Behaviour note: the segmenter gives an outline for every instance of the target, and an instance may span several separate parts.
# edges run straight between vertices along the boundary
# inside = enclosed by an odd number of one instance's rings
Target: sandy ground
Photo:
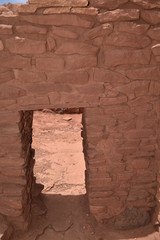
[[[34,112],[33,137],[33,147],[37,151],[35,156],[36,162],[34,172],[38,183],[44,184],[44,188],[42,197],[43,201],[38,200],[33,207],[33,221],[29,230],[24,233],[17,233],[13,238],[13,240],[122,240],[126,239],[147,240],[160,240],[160,236],[151,225],[136,230],[124,231],[116,231],[101,224],[97,224],[89,213],[88,204],[86,195],[84,175],[85,167],[84,157],[82,152],[81,125],[81,114],[56,114],[53,112]]]

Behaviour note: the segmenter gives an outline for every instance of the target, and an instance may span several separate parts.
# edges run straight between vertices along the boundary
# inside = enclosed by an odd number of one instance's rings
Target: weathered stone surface
[[[16,38],[11,38],[6,40],[6,46],[11,53],[26,54],[35,54],[44,53],[46,50],[46,45],[45,47],[46,42],[45,41],[41,41],[26,39],[27,38],[14,37]]]
[[[13,79],[13,75],[11,71],[3,71],[5,72],[0,72],[0,84],[4,84],[2,83],[7,82]]]
[[[96,68],[94,69],[93,78],[95,82],[99,82],[110,83],[112,87],[116,87],[118,85],[125,84],[129,82],[129,79],[124,75],[115,71],[107,70],[103,68]]]
[[[56,51],[55,53],[57,54],[68,55],[74,54],[87,55],[95,55],[97,53],[98,49],[97,47],[84,43],[78,42],[64,42]]]
[[[104,24],[103,24],[97,27],[92,28],[92,29],[85,32],[83,36],[84,36],[85,39],[94,39],[98,37],[106,35],[106,36],[110,34],[113,30],[113,25],[108,23]]]
[[[126,209],[123,213],[123,214],[119,216],[119,217],[116,221],[115,226],[119,229],[130,229],[146,225],[147,224],[150,222],[150,214],[144,210],[142,210],[137,208],[133,208],[131,209]]]
[[[136,96],[136,97],[146,95],[148,94],[148,92],[150,81],[149,81],[143,80],[145,81],[134,81],[127,84],[115,87],[115,89],[113,89],[119,93],[124,94],[129,97],[131,96],[132,98],[132,94]]]
[[[30,5],[26,4],[26,6],[24,3],[23,5],[19,5],[18,10],[19,13],[35,13],[38,7],[38,5]]]
[[[0,215],[0,240],[5,240],[3,239],[7,240],[11,239],[12,234],[13,232],[13,228],[7,223],[2,215]]]
[[[160,27],[156,27],[154,28],[150,28],[148,32],[147,31],[148,36],[152,38],[153,39],[158,40],[156,41],[160,41]]]
[[[51,33],[53,33],[53,35],[54,35],[65,38],[73,39],[77,39],[79,35],[75,32],[71,30],[67,29],[63,27],[52,27]]]
[[[62,14],[60,15],[45,15],[43,16],[39,15],[35,16],[37,15],[20,16],[20,20],[25,21],[36,24],[44,25],[67,26],[77,26],[85,28],[89,28],[93,26],[93,22],[90,21],[80,17],[81,16],[73,15]]]
[[[0,34],[8,34],[8,35],[12,34],[12,25],[0,24]]]
[[[136,34],[143,34],[148,30],[149,26],[148,24],[139,24],[131,22],[120,22],[118,25],[118,31],[122,32],[126,32]]]
[[[125,64],[129,65],[136,64],[149,64],[150,59],[151,55],[151,54],[150,50],[123,50],[123,51],[120,49],[109,49],[105,51],[105,60],[104,64],[107,66],[111,67],[121,65],[125,65]]]
[[[124,4],[128,2],[128,0],[90,0],[91,7],[92,6],[94,6],[100,8],[113,9],[117,8],[123,4]]]
[[[7,6],[1,5],[0,6],[0,14],[5,15],[9,15],[7,16],[12,15],[13,15],[13,13]]]
[[[66,69],[70,70],[75,69],[86,68],[91,67],[95,67],[97,64],[97,57],[95,56],[87,55],[89,56],[73,55],[71,56],[67,56],[66,59]]]
[[[114,98],[115,97],[111,98],[107,97],[105,99],[105,97],[100,99],[100,104],[104,106],[110,105],[119,104],[127,103],[127,97],[125,96],[120,96],[122,97],[118,97]]]
[[[43,70],[46,71],[44,70],[56,71],[60,71],[64,69],[64,60],[61,58],[57,56],[53,56],[55,57],[45,57],[37,58],[36,61],[36,65],[37,69],[43,71]]]
[[[132,2],[140,6],[141,6],[146,9],[160,8],[160,4],[159,0],[153,0],[155,1],[151,0],[129,0]]]
[[[42,27],[27,25],[23,25],[21,26],[16,26],[16,30],[18,33],[33,34],[37,34],[35,33],[40,34],[45,34],[47,33],[47,29]]]
[[[107,11],[103,13],[98,14],[98,18],[99,22],[103,23],[107,22],[116,21],[125,21],[129,20],[127,21],[135,20],[139,19],[139,10],[137,9],[116,9],[118,10],[111,11]]]
[[[85,95],[89,96],[87,95],[94,95],[96,94],[98,96],[102,95],[104,92],[104,88],[103,84],[99,83],[95,83],[93,84],[89,84],[86,86],[87,85],[83,86],[80,86],[76,87],[76,89],[79,94]]]
[[[40,72],[33,72],[21,70],[15,69],[14,71],[14,75],[16,80],[21,83],[31,83],[42,82],[46,82],[46,77],[44,73]]]
[[[157,44],[152,47],[152,51],[155,56],[160,55],[160,44]]]
[[[52,14],[59,14],[66,13],[70,13],[71,7],[55,7],[57,8],[51,7],[53,8],[46,8],[43,12],[43,14],[47,15]]]
[[[0,92],[0,99],[15,99],[22,96],[26,95],[26,94],[25,90],[21,89],[22,88],[15,87],[11,85],[3,85],[2,87],[1,85]]]
[[[105,40],[105,44],[114,46],[125,47],[140,48],[144,48],[148,46],[151,42],[151,41],[148,37],[144,36],[141,36],[128,33],[113,33],[109,35],[111,36],[107,36]]]
[[[24,109],[29,110],[27,109],[31,110],[29,109],[33,110],[39,108],[37,107],[41,107],[45,105],[45,106],[49,106],[49,102],[48,97],[44,96],[23,96],[25,97],[18,98],[18,100],[17,101],[20,106],[22,106],[22,109],[26,108]]]
[[[67,84],[55,84],[50,82],[50,83],[47,84],[45,83],[36,84],[36,88],[33,87],[33,84],[25,84],[25,86],[24,86],[26,90],[29,94],[37,96],[37,95],[41,96],[40,95],[46,96],[48,93],[53,92],[57,92],[62,93],[67,92],[67,93],[72,91],[72,89],[71,85]]]
[[[58,83],[62,84],[62,83],[66,84],[64,83],[78,85],[85,84],[87,83],[89,79],[89,75],[88,75],[87,71],[83,70],[79,70],[77,71],[69,71],[62,73],[57,74],[57,73],[52,72],[48,72],[47,75],[47,79],[49,82]]]
[[[17,55],[15,56],[0,56],[1,67],[10,68],[22,68],[29,67],[30,65],[30,59],[28,58]]]
[[[4,48],[3,42],[0,40],[0,50],[1,52]]]
[[[154,66],[156,67],[148,67],[144,68],[132,69],[126,71],[126,74],[128,78],[138,80],[138,79],[142,79],[147,80],[145,79],[152,80],[150,79],[155,80],[157,80],[157,82],[160,78],[160,67]]]
[[[79,14],[86,15],[90,15],[94,16],[98,14],[98,9],[96,8],[91,7],[89,8],[73,8],[71,9],[71,13]]]
[[[158,1],[128,0],[91,0],[86,8],[69,6],[70,2],[76,4],[76,0],[65,1],[61,0],[41,0],[30,0],[37,3],[32,3],[23,8],[24,13],[13,17],[9,16],[0,16],[0,29],[1,39],[4,45],[4,49],[0,54],[0,109],[5,112],[8,108],[18,112],[22,118],[26,110],[63,107],[85,107],[83,116],[84,128],[83,132],[84,144],[84,151],[87,157],[88,164],[87,175],[87,186],[90,205],[98,220],[112,220],[116,222],[117,215],[123,212],[126,208],[135,206],[150,207],[155,205],[155,199],[147,199],[155,196],[156,188],[148,187],[148,182],[156,183],[157,179],[155,161],[155,152],[159,146],[159,137],[158,121],[160,106],[159,100],[160,94],[160,69],[158,61],[160,61],[159,48],[159,26],[151,26],[138,16],[146,11],[141,8],[152,8]],[[14,114],[10,115],[8,124],[8,116],[0,115],[0,144],[1,148],[0,155],[1,159],[0,164],[1,171],[0,176],[0,192],[5,198],[0,202],[5,214],[10,214],[10,222],[14,221],[11,215],[18,216],[17,221],[22,221],[23,208],[17,207],[16,202],[8,203],[8,199],[14,194],[22,198],[22,188],[28,188],[31,183],[25,174],[26,164],[30,157],[22,158],[21,141],[25,140],[18,130],[23,131],[24,122],[19,123],[19,119]],[[140,214],[128,214],[126,222],[120,221],[124,228],[125,224],[134,226]],[[97,5],[100,13],[98,17],[88,16],[98,14],[93,5]],[[147,14],[158,12],[158,7],[147,12]],[[160,21],[153,17],[153,22]],[[32,42],[36,43],[32,50]],[[37,44],[43,42],[43,47]],[[19,35],[18,41],[14,38]],[[26,14],[31,12],[36,14]],[[7,154],[7,163],[5,160]]]
[[[56,47],[56,43],[54,39],[50,36],[50,37],[47,38],[47,42],[48,50],[51,51]]]
[[[66,0],[68,1],[64,0],[41,0],[41,4],[51,4],[55,6],[72,6],[70,7],[75,6],[73,7],[78,6],[87,6],[88,4],[88,0]],[[38,4],[40,3],[39,0],[29,0],[29,3]]]
[[[149,89],[149,94],[152,96],[158,96],[159,98],[160,94],[160,85],[159,81],[151,81]],[[152,122],[152,128],[153,126],[153,120]]]
[[[134,159],[132,162],[132,164],[133,168],[138,169],[147,169],[149,167],[150,161],[149,160],[144,158],[139,158],[141,159]]]
[[[14,109],[15,111],[16,101],[17,100],[11,100],[5,99],[7,100],[0,100],[0,107],[1,111],[12,110]]]
[[[154,10],[150,11],[145,10],[141,12],[141,16],[143,20],[144,20],[148,23],[155,25],[160,23],[160,11],[158,11]]]

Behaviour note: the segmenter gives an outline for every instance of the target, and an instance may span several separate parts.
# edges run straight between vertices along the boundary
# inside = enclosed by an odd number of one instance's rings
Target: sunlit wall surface
[[[11,3],[15,4],[18,3],[25,3],[28,1],[26,0],[0,0],[0,4],[4,4]]]

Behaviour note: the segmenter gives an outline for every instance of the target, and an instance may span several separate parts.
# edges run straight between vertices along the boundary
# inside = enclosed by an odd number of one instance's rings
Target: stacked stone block
[[[7,213],[4,209],[0,207],[0,212],[13,218],[11,212],[16,212],[16,216],[21,213],[25,206],[30,206],[30,193],[32,178],[32,170],[33,166],[31,145],[31,120],[32,110],[47,108],[84,108],[83,124],[84,150],[87,168],[86,173],[86,185],[91,213],[100,221],[112,223],[121,228],[127,228],[136,227],[148,223],[152,217],[157,221],[159,198],[157,194],[159,190],[159,165],[160,133],[159,129],[160,113],[160,26],[159,1],[144,0],[66,0],[47,1],[30,0],[28,4],[18,6],[10,5],[0,6],[0,114],[6,116],[5,124],[2,116],[2,132],[6,132],[1,141],[5,146],[1,148],[3,158],[6,159],[14,156],[15,149],[17,154],[21,154],[22,148],[24,153],[20,163],[16,156],[15,165],[16,169],[12,178],[26,189],[26,201],[24,205],[12,205],[12,211]],[[23,172],[23,178],[19,174],[26,158],[28,164]],[[9,181],[10,171],[7,171],[5,176],[1,176],[3,182]],[[11,140],[11,146],[16,143],[16,147],[9,148],[10,154],[5,150]],[[6,172],[10,162],[1,161]],[[9,197],[4,201],[2,193],[0,200],[8,206]],[[26,136],[15,141],[15,134],[17,140],[17,135]],[[23,123],[20,127],[16,127],[21,118]],[[20,202],[24,196],[20,191]],[[18,115],[18,111],[22,111],[20,119]],[[7,117],[12,112],[14,117]],[[19,202],[15,193],[16,204]],[[23,131],[27,125],[28,130]],[[8,190],[11,195],[12,190]]]
[[[31,200],[30,196],[32,180],[32,174],[33,164],[31,146],[31,132],[28,128],[31,123],[31,115],[27,113],[19,112],[1,112],[0,115],[0,141],[1,145],[0,160],[0,205],[1,213],[7,217],[9,222],[13,223],[15,227],[25,229],[30,221],[30,206]]]

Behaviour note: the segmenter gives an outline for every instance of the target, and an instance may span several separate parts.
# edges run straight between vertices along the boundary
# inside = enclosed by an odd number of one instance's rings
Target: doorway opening
[[[86,193],[85,182],[85,162],[83,152],[81,132],[82,130],[82,126],[81,122],[83,109],[45,109],[41,111],[35,111],[33,119],[33,139],[32,146],[35,150],[35,158],[34,175],[36,179],[36,183],[44,185],[44,188],[42,192],[44,194],[77,195],[82,195]]]

